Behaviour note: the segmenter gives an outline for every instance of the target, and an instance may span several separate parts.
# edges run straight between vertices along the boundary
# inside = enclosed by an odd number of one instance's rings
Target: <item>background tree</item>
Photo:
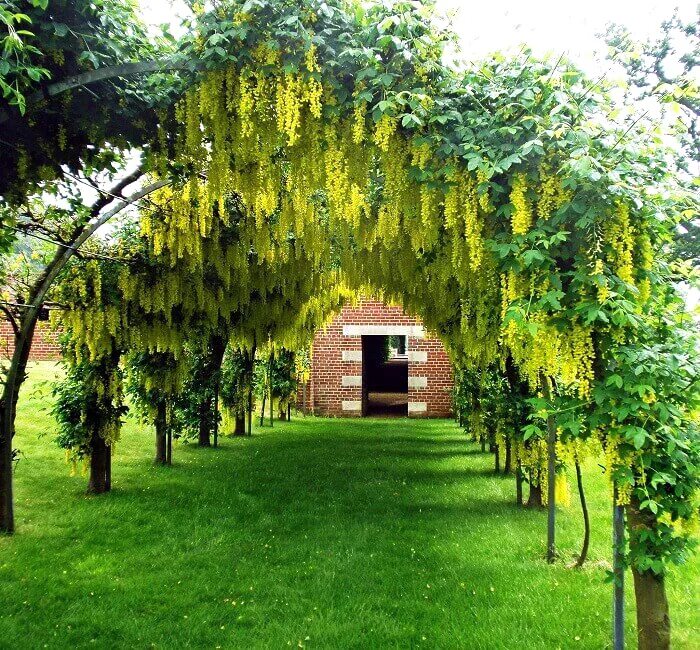
[[[610,25],[604,38],[610,49],[609,58],[619,63],[625,71],[628,82],[627,94],[630,106],[638,106],[640,101],[645,110],[644,117],[650,112],[653,119],[658,119],[660,113],[669,133],[679,141],[678,166],[692,177],[697,177],[700,172],[700,84],[698,80],[698,67],[700,63],[700,30],[697,20],[685,23],[676,12],[661,24],[659,34],[643,42],[638,42],[624,26]],[[689,209],[679,227],[675,245],[680,258],[690,260],[696,265],[700,264],[700,225],[696,211]],[[638,111],[634,119],[640,119]]]
[[[127,372],[126,390],[132,401],[133,407],[143,422],[153,425],[155,429],[155,463],[172,465],[172,450],[173,438],[179,436],[182,428],[182,423],[178,406],[181,400],[180,394],[184,384],[184,375],[187,369],[187,364],[168,352],[132,352],[127,358],[126,364]]]

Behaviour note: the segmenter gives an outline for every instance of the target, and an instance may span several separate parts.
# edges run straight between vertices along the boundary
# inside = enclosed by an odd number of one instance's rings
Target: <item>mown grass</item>
[[[34,365],[19,408],[17,443],[24,453],[16,473],[18,535],[0,539],[0,646],[4,648],[143,647],[263,648],[290,647],[361,648],[391,647],[466,648],[604,648],[609,644],[610,588],[604,581],[609,555],[609,499],[605,482],[594,464],[587,468],[586,480],[592,513],[593,535],[589,564],[582,572],[566,567],[579,548],[581,527],[578,507],[560,511],[557,540],[563,558],[553,567],[543,561],[545,514],[513,507],[513,479],[493,476],[490,456],[481,454],[450,421],[297,419],[260,430],[250,439],[224,439],[219,450],[177,445],[172,469],[152,466],[152,434],[130,419],[114,459],[114,493],[105,497],[85,497],[85,477],[70,477],[61,452],[53,443],[54,427],[48,412],[45,380],[56,372],[47,364]],[[700,565],[697,558],[671,576],[669,583],[675,648],[698,648]],[[628,647],[635,647],[630,579],[627,626]]]

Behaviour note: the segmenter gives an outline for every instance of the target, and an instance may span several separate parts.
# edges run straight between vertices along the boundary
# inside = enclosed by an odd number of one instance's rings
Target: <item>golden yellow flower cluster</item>
[[[618,202],[614,214],[609,218],[605,232],[605,238],[612,252],[610,261],[618,277],[625,283],[633,284],[634,280],[633,252],[634,244],[634,235],[630,220],[630,209],[626,203]]]
[[[513,235],[525,235],[531,229],[533,221],[533,212],[531,202],[528,196],[528,187],[526,175],[522,173],[516,173],[513,178],[511,185],[510,199],[512,206],[511,222]]]

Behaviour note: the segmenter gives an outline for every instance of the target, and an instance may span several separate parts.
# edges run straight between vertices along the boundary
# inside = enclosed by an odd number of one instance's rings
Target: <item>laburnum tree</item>
[[[36,324],[51,286],[68,260],[103,224],[163,182],[132,188],[143,176],[144,166],[128,169],[124,164],[125,152],[146,145],[157,120],[156,107],[180,87],[172,75],[161,85],[163,74],[133,85],[128,74],[160,68],[129,65],[170,51],[167,39],[151,38],[136,15],[132,4],[121,0],[107,0],[99,3],[34,0],[26,3],[8,2],[0,9],[0,24],[3,28],[0,55],[0,86],[4,101],[0,108],[0,144],[4,169],[0,177],[0,246],[7,251],[18,233],[49,240],[56,245],[53,254],[18,301],[15,296],[7,302],[14,331],[14,350],[10,365],[3,373],[3,391],[0,400],[0,530],[13,532],[12,465],[15,409]],[[45,207],[47,194],[58,199]]]

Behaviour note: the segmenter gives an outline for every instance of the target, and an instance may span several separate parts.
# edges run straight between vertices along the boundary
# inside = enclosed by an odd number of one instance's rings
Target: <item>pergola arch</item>
[[[496,57],[477,67],[459,70],[443,63],[443,48],[448,39],[419,2],[375,3],[365,12],[349,12],[345,3],[279,3],[250,0],[227,12],[202,15],[180,55],[197,61],[196,79],[176,105],[167,107],[148,156],[153,183],[163,183],[152,195],[153,206],[143,211],[138,244],[145,266],[118,272],[109,303],[100,280],[67,282],[63,292],[72,309],[65,317],[80,352],[95,361],[114,352],[115,346],[180,353],[186,332],[264,325],[282,337],[319,325],[342,300],[347,287],[380,286],[442,337],[456,363],[480,367],[509,358],[534,392],[550,397],[553,383],[586,423],[581,434],[600,436],[612,451],[614,479],[629,478],[621,504],[644,474],[634,454],[646,445],[661,458],[664,445],[652,436],[632,440],[618,420],[605,418],[617,396],[604,392],[625,363],[632,364],[629,347],[648,345],[654,329],[644,326],[645,315],[669,286],[652,267],[669,231],[674,203],[664,191],[663,149],[625,145],[636,133],[614,128],[598,117],[611,108],[603,94],[567,61],[535,61],[527,52],[509,61]],[[554,423],[548,417],[551,476]]]

